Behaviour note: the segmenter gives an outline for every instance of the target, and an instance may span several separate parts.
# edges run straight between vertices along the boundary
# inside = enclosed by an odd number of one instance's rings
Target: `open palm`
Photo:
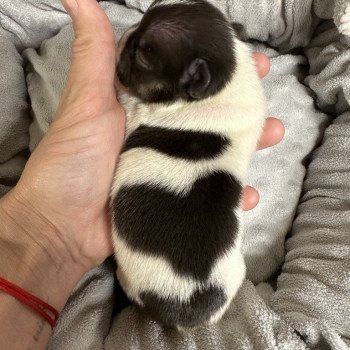
[[[110,240],[110,220],[108,216],[108,203],[109,193],[118,156],[124,137],[125,115],[117,101],[114,87],[115,65],[115,47],[114,34],[107,18],[97,3],[87,2],[80,12],[87,12],[83,23],[78,20],[74,22],[76,37],[73,47],[73,59],[66,88],[52,124],[49,130],[30,158],[19,183],[15,190],[16,198],[38,214],[62,237],[70,236],[67,245],[73,254],[83,254],[87,268],[97,265],[112,252]],[[90,31],[91,27],[99,27],[91,36]]]

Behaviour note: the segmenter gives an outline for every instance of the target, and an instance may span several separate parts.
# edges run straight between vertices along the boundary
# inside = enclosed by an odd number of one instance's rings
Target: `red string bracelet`
[[[4,279],[0,277],[0,290],[4,291],[18,300],[33,310],[46,320],[50,325],[52,329],[53,329],[57,321],[59,314],[57,310],[51,306],[40,299],[29,293],[19,287]]]

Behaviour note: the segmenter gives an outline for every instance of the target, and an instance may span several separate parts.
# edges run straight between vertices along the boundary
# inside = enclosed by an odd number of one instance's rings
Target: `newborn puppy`
[[[118,51],[118,75],[122,85],[118,97],[127,114],[126,141],[119,160],[111,195],[111,207],[113,226],[113,241],[118,268],[117,277],[129,298],[166,327],[185,328],[218,321],[224,313],[241,285],[245,275],[245,266],[240,249],[241,241],[240,198],[247,168],[263,125],[266,110],[263,92],[249,49],[238,40],[230,24],[221,12],[204,0],[165,1],[156,0],[145,14],[141,22],[128,30],[120,41]]]

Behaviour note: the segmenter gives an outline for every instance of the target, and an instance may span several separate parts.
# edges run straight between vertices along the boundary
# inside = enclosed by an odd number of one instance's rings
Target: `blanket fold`
[[[24,72],[22,67],[23,59],[17,50],[13,41],[13,36],[0,27],[0,47],[1,69],[4,73],[0,74],[0,106],[1,110],[0,117],[0,197],[6,193],[15,183],[19,176],[24,166],[26,154],[22,152],[28,148],[29,140],[29,136],[28,129],[31,121],[29,115],[29,106],[27,102],[27,92]]]
[[[337,114],[342,113],[326,131],[322,145],[314,152],[304,186],[304,192],[293,227],[292,236],[287,242],[287,250],[286,259],[272,303],[274,310],[291,320],[294,327],[305,335],[308,343],[313,344],[326,341],[332,343],[334,349],[347,349],[346,343],[350,337],[350,321],[348,316],[350,312],[350,280],[348,274],[350,267],[350,164],[349,160],[350,138],[350,117],[349,108],[350,97],[348,88],[350,84],[349,52],[337,30],[329,22],[322,25],[311,42],[305,49],[310,65],[310,74],[305,81],[316,94],[316,101],[321,108]]]

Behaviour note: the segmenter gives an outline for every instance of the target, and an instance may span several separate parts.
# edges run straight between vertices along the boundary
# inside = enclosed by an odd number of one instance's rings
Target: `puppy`
[[[238,40],[231,25],[218,9],[205,0],[186,0],[182,1],[158,0],[151,5],[140,23],[130,28],[120,40],[118,50],[118,76],[122,85],[118,97],[127,114],[126,140],[119,161],[111,193],[111,207],[113,230],[112,236],[118,268],[117,276],[129,299],[165,326],[179,329],[217,322],[227,309],[245,277],[245,264],[240,250],[241,240],[241,218],[240,199],[247,168],[263,125],[266,112],[263,90],[248,48]]]

